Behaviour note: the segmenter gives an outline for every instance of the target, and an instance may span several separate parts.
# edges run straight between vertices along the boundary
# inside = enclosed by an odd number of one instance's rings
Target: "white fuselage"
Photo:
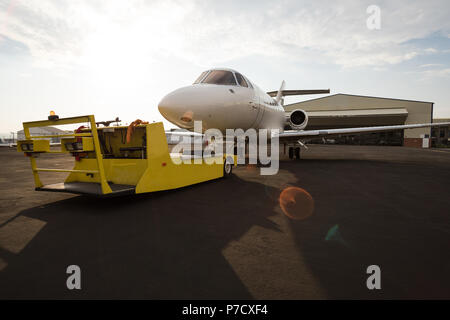
[[[160,113],[170,122],[182,128],[190,130],[194,130],[194,121],[202,121],[202,131],[213,128],[218,129],[224,133],[226,129],[235,129],[239,128],[245,130],[250,128],[259,129],[277,129],[282,131],[285,123],[285,113],[283,107],[270,96],[255,85],[245,78],[247,86],[239,85],[237,80],[235,84],[196,83],[192,85],[180,88],[170,93],[163,98],[158,106]],[[235,72],[234,70],[226,69],[215,69],[207,72],[217,71],[228,72]],[[238,79],[236,74],[235,79]]]

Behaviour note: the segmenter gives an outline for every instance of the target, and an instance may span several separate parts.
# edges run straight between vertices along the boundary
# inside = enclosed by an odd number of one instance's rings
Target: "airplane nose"
[[[190,99],[192,88],[182,88],[170,93],[163,98],[158,105],[158,110],[164,117],[170,121],[178,124],[180,121],[186,125],[191,125],[193,120],[194,113]]]
[[[166,117],[171,119],[175,117],[179,114],[181,110],[181,106],[178,100],[174,95],[175,94],[169,94],[162,99],[158,105],[158,109],[161,114]]]
[[[170,120],[179,120],[182,114],[185,112],[184,107],[179,95],[175,93],[171,93],[166,96],[159,102],[158,107],[159,112],[164,116]]]

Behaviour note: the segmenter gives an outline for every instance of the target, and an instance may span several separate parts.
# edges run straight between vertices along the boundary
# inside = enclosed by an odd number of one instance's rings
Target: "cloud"
[[[418,70],[405,72],[406,74],[413,75],[419,80],[422,81],[441,79],[441,81],[444,77],[446,79],[450,78],[450,68],[440,68],[441,64],[425,64],[418,67],[426,70]]]
[[[423,71],[422,74],[425,77],[423,78],[427,78],[446,77],[444,78],[450,77],[450,68],[446,68],[444,69],[436,69]]]
[[[424,50],[426,53],[435,54],[433,53],[438,53],[439,51],[437,49],[433,48],[428,48]]]
[[[197,65],[226,65],[227,61],[258,55],[307,63],[330,63],[345,67],[383,66],[398,64],[421,55],[436,53],[436,49],[409,43],[414,39],[420,39],[437,32],[447,35],[450,31],[449,6],[447,1],[430,1],[425,5],[420,1],[381,1],[381,30],[368,30],[366,25],[368,1],[310,2],[288,1],[259,1],[243,3],[239,1],[216,2],[210,1],[155,1],[149,2],[137,0],[123,1],[69,1],[43,0],[30,2],[0,0],[0,21],[6,21],[0,28],[0,34],[27,46],[36,63],[41,66],[69,66],[75,64],[87,65],[125,61],[139,62],[156,60],[161,56],[175,56]]]
[[[80,41],[83,36],[82,29],[78,28],[77,23],[82,22],[70,18],[71,11],[70,7],[58,6],[56,1],[29,2],[21,1],[0,1],[0,21],[4,21],[0,33],[14,41],[22,43],[27,47],[37,63],[44,65],[52,66],[56,63],[70,63],[80,52]]]
[[[442,64],[425,64],[418,66],[421,68],[429,68],[440,67],[444,65]]]

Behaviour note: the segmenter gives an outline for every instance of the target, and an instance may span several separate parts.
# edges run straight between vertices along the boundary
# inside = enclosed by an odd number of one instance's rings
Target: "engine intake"
[[[293,111],[287,116],[287,124],[294,130],[301,130],[305,128],[308,122],[308,117],[305,111],[304,111],[300,109],[297,109]]]

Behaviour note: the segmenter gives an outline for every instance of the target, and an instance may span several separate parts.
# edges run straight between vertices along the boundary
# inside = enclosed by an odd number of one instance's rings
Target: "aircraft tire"
[[[294,157],[294,148],[293,147],[289,147],[289,159],[293,159]]]
[[[232,161],[228,158],[226,159],[225,159],[223,167],[223,177],[226,178],[232,175],[232,171],[233,161]]]
[[[296,148],[295,149],[295,157],[298,161],[299,160],[301,159],[300,152],[300,148],[298,147]]]

